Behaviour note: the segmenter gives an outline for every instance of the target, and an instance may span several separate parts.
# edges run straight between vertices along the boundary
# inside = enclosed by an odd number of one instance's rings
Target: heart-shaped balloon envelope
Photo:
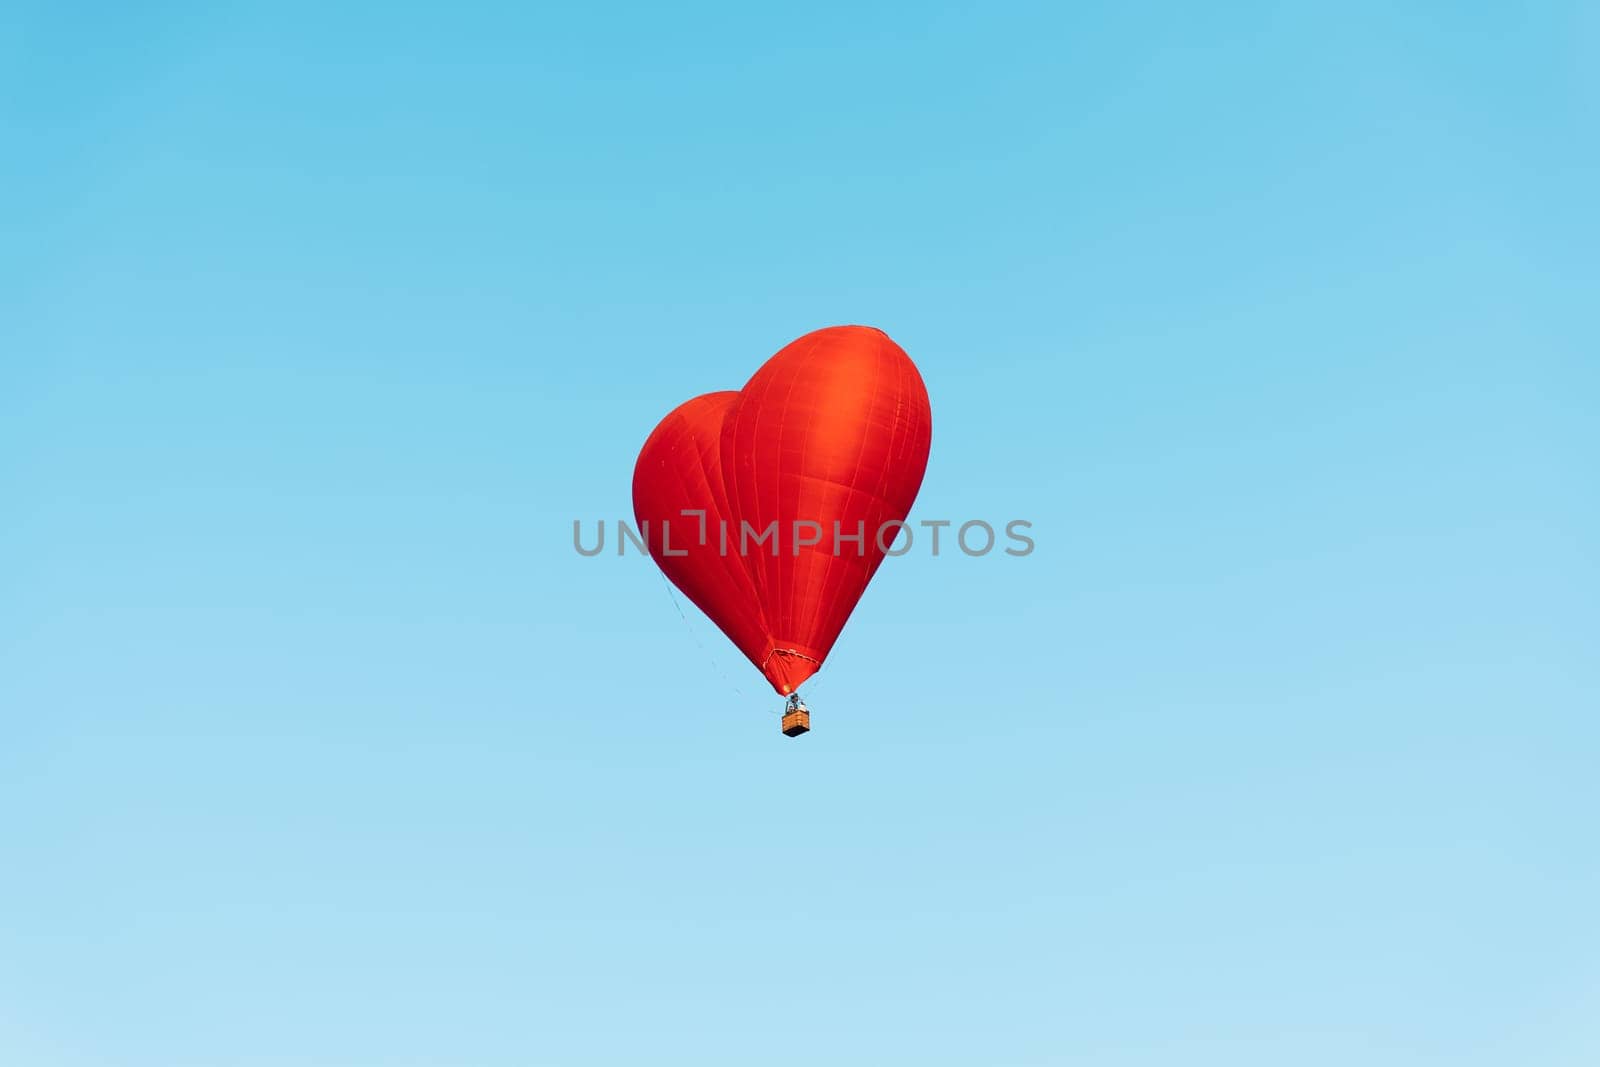
[[[925,386],[909,356],[882,331],[858,325],[818,329],[792,342],[767,361],[738,392],[718,392],[692,398],[668,414],[646,440],[636,464],[633,483],[635,518],[651,554],[668,578],[716,624],[782,695],[788,695],[819,669],[874,574],[897,538],[922,482],[931,442],[931,413]]]

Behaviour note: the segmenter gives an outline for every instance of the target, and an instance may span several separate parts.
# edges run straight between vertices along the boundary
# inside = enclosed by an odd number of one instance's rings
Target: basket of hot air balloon
[[[867,586],[897,539],[922,482],[931,443],[931,409],[921,374],[904,351],[882,331],[864,326],[835,326],[812,332],[790,343],[759,368],[741,390],[709,393],[689,400],[668,414],[647,438],[636,463],[632,487],[635,517],[651,555],[670,581],[710,618],[788,703],[782,733],[794,737],[810,729],[810,712],[798,699],[798,687],[820,669]]]
[[[781,727],[784,736],[794,737],[808,732],[810,728],[810,714],[808,709],[797,694],[791,694],[783,716]]]

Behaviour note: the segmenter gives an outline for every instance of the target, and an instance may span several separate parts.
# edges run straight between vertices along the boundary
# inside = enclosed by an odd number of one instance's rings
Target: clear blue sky
[[[0,1062],[21,1067],[496,1067],[620,1065],[1591,1065],[1600,1061],[1599,625],[1600,287],[1600,15],[1583,3],[880,6],[235,4],[66,6],[22,1],[0,23]],[[1029,559],[909,556],[886,565],[809,694],[817,729],[797,742],[778,736],[774,698],[702,618],[686,628],[648,561],[574,554],[570,521],[627,515],[632,459],[657,417],[693,393],[737,386],[772,350],[808,329],[848,321],[884,327],[918,360],[933,399],[934,453],[915,517],[1033,520],[1039,548]]]

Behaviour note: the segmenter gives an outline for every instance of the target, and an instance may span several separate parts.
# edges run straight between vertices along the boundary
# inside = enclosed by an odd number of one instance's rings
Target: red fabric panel
[[[634,516],[651,554],[666,576],[728,636],[746,657],[758,666],[770,648],[769,634],[752,583],[736,551],[736,540],[725,557],[720,551],[720,523],[727,520],[730,531],[738,529],[727,509],[720,459],[720,440],[723,417],[739,394],[727,390],[692,398],[667,415],[647,439],[636,462],[633,483]],[[700,544],[700,519],[681,515],[683,509],[706,511],[706,544]]]
[[[925,386],[911,359],[884,332],[859,325],[819,329],[789,344],[755,372],[725,416],[722,432],[722,464],[731,510],[759,532],[776,519],[780,550],[775,557],[766,547],[742,557],[760,602],[774,648],[799,654],[771,656],[762,668],[779,693],[789,693],[822,664],[884,556],[875,537],[883,523],[906,518],[921,484],[931,444],[931,413]],[[817,546],[796,546],[795,520],[820,523],[823,537]],[[845,535],[865,530],[861,555],[851,542],[834,549],[834,522]]]

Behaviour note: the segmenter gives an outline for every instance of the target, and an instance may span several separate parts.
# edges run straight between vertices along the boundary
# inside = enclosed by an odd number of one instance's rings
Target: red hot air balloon
[[[882,331],[864,326],[838,326],[815,331],[788,344],[761,367],[739,392],[714,392],[688,400],[666,416],[646,440],[636,464],[633,483],[635,518],[656,563],[790,702],[784,732],[804,733],[810,720],[796,689],[820,668],[872,577],[897,538],[922,482],[931,442],[931,412],[925,387],[910,357]]]

